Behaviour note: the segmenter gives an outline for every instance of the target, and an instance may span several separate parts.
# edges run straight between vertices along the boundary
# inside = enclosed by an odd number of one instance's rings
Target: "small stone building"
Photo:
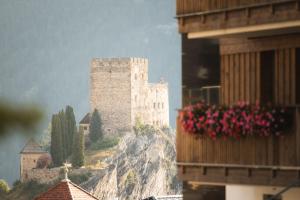
[[[158,83],[148,83],[148,60],[143,58],[103,58],[101,59],[93,59],[91,63],[91,86],[90,97],[91,111],[97,108],[102,118],[103,126],[105,131],[122,130],[129,130],[139,121],[144,124],[147,124],[159,126],[169,126],[169,110],[168,85],[166,82],[162,81]]]
[[[87,113],[79,123],[79,129],[83,129],[83,132],[86,137],[89,133],[91,115],[90,113]]]
[[[27,180],[30,178],[29,175],[33,169],[35,169],[37,165],[38,159],[42,156],[47,155],[51,156],[47,153],[49,152],[44,151],[41,146],[32,139],[30,139],[20,153],[20,179],[22,182]]]

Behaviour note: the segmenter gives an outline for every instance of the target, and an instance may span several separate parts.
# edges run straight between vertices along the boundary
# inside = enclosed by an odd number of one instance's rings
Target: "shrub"
[[[51,165],[52,161],[51,156],[49,154],[45,154],[45,155],[40,156],[37,162],[37,166],[36,167],[40,169],[47,168]]]
[[[109,137],[101,139],[94,143],[93,142],[90,148],[93,150],[103,150],[111,148],[115,146],[119,143],[119,138],[117,137]]]
[[[69,179],[74,183],[76,184],[80,184],[88,180],[92,175],[92,173],[90,172],[85,172],[87,173],[75,174],[71,174],[69,175]]]

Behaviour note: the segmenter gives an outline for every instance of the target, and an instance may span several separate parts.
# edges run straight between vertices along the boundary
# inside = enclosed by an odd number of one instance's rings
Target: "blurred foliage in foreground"
[[[15,128],[22,128],[25,130],[24,133],[28,133],[26,131],[32,130],[42,118],[42,113],[40,109],[39,109],[35,106],[23,106],[10,104],[8,103],[0,102],[0,136],[4,135],[9,130]]]

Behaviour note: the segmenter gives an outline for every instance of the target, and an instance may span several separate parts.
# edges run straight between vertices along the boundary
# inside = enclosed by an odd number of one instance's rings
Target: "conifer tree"
[[[61,149],[62,147],[62,156],[64,162],[67,159],[68,155],[67,146],[68,148],[68,137],[67,130],[66,119],[65,112],[62,110],[61,110],[58,115],[60,120],[60,127],[61,129],[59,130],[62,140],[61,145],[62,145]]]
[[[51,134],[51,142],[50,151],[54,165],[57,166],[61,166],[64,160],[63,155],[62,143],[61,124],[60,118],[57,114],[53,114],[55,115],[52,115],[52,120],[51,125],[52,123]]]
[[[66,125],[67,141],[66,145],[67,151],[67,156],[71,155],[72,154],[73,140],[74,136],[76,132],[76,122],[74,112],[72,107],[68,105],[69,106],[66,106],[65,114],[66,116]]]
[[[73,146],[72,162],[72,166],[76,167],[80,167],[84,165],[84,135],[83,130],[81,127],[78,132],[77,130],[74,135]]]
[[[91,141],[95,141],[94,142],[103,137],[102,124],[100,115],[97,109],[96,108],[92,114],[90,125],[90,131],[89,136]]]

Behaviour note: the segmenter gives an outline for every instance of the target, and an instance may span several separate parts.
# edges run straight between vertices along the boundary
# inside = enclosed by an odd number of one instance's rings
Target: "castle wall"
[[[148,87],[148,95],[149,113],[148,124],[152,124],[158,126],[169,126],[169,105],[168,88],[168,84],[163,82],[155,84],[149,84]]]
[[[60,168],[53,168],[49,169],[45,168],[46,169],[33,169],[26,171],[25,170],[24,177],[23,175],[21,181],[24,182],[32,180],[35,180],[40,183],[48,183],[53,181],[59,178],[60,174]]]
[[[91,66],[91,88],[90,101],[92,111],[97,108],[100,114],[103,124],[104,130],[113,129],[131,129],[131,58],[123,58],[121,59],[93,59]]]
[[[137,120],[139,120],[144,124],[151,124],[159,126],[169,125],[169,112],[168,91],[168,87],[167,83],[148,84],[148,60],[141,58],[113,58],[111,59],[93,59],[91,69],[91,91],[90,100],[92,112],[95,108],[97,108],[101,116],[105,130],[126,129],[130,129],[135,125]]]
[[[132,111],[132,126],[134,126],[135,125],[137,120],[139,120],[144,123],[146,116],[146,111],[149,109],[147,104],[148,92],[147,94],[148,74],[148,59],[137,58],[133,59],[132,68],[131,67],[132,73],[131,79],[132,85],[132,90],[131,94],[132,108],[131,113]]]

